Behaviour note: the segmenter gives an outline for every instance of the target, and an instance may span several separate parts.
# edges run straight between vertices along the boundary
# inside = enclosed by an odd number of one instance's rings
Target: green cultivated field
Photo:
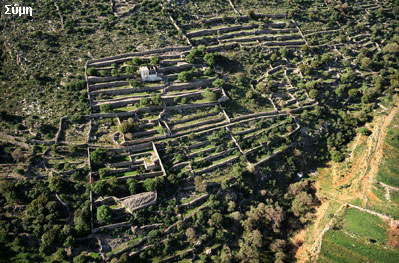
[[[318,262],[338,262],[342,263],[347,262],[382,262],[386,263],[393,262],[397,262],[399,255],[399,251],[391,248],[386,245],[388,238],[387,232],[388,226],[383,220],[376,216],[353,208],[350,208],[346,210],[342,220],[342,228],[338,230],[330,230],[323,236],[323,242]]]

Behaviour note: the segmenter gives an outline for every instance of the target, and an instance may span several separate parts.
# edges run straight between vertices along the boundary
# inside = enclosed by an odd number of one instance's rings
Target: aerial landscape
[[[365,262],[398,263],[399,257],[399,0],[393,0],[86,0],[26,0],[13,2],[6,0],[1,2],[0,35],[0,167],[0,262],[60,262],[87,263],[168,262],[273,263],[296,262],[342,263]]]

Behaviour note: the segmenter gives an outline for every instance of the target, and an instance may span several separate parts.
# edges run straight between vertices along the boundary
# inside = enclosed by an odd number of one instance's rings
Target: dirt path
[[[325,177],[319,177],[316,181],[316,187],[319,195],[319,199],[323,200],[321,205],[316,209],[315,218],[311,230],[309,228],[302,231],[294,238],[294,242],[299,239],[305,242],[298,249],[296,253],[297,262],[307,262],[317,254],[320,249],[315,249],[315,244],[320,243],[320,238],[328,227],[324,222],[328,208],[334,201],[343,204],[350,203],[359,198],[363,206],[367,205],[368,200],[377,198],[371,190],[380,164],[383,160],[383,150],[386,131],[388,126],[392,121],[395,115],[398,114],[398,99],[396,99],[395,105],[386,116],[376,117],[371,127],[374,127],[372,135],[367,138],[359,134],[355,138],[351,147],[350,157],[342,164],[329,163],[330,168],[323,169],[322,173]],[[356,148],[364,143],[367,148],[358,153],[355,153]],[[347,188],[342,190],[339,188],[345,185],[351,185]],[[325,186],[331,186],[330,190]],[[308,235],[307,240],[303,237]]]
[[[395,106],[390,112],[386,118],[385,118],[381,127],[378,131],[379,133],[375,135],[376,145],[375,149],[373,153],[369,152],[369,156],[372,158],[369,158],[368,163],[370,168],[364,177],[362,178],[361,185],[363,200],[363,206],[366,206],[368,201],[368,197],[374,195],[371,190],[376,173],[377,174],[380,164],[383,160],[383,153],[384,141],[387,127],[392,121],[394,117],[398,112],[398,108],[396,104]]]

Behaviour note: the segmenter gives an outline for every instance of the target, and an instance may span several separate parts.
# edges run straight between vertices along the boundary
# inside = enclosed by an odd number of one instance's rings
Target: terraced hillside
[[[365,127],[381,109],[386,109],[397,97],[399,69],[398,5],[393,1],[226,1],[113,1],[98,19],[84,16],[87,24],[75,21],[82,28],[100,25],[111,30],[110,35],[104,34],[105,44],[93,36],[88,41],[99,46],[85,60],[84,77],[54,77],[66,82],[64,95],[79,101],[79,107],[74,107],[52,125],[33,117],[19,126],[19,114],[8,111],[1,114],[2,182],[0,190],[2,207],[0,244],[6,249],[0,260],[26,261],[127,262],[290,262],[303,243],[291,241],[291,237],[309,225],[320,202],[316,193],[317,176],[309,176],[313,170],[331,160],[338,164],[351,155],[346,146],[358,133],[367,134],[372,132]],[[372,248],[385,257],[396,256],[395,251],[380,250],[387,244],[386,234],[377,231],[369,238],[350,220],[359,217],[355,203],[342,216],[345,226],[324,233],[330,248],[321,246],[319,261],[341,260],[336,251],[355,243],[362,248],[357,253],[369,261],[375,256],[363,251]],[[146,82],[139,72],[147,67],[156,68],[156,80]],[[371,216],[363,228],[385,229],[379,219]],[[116,42],[116,35],[130,44],[123,49]],[[384,183],[394,180],[390,174],[379,174]],[[386,168],[391,171],[396,168],[387,162]],[[343,242],[333,245],[334,238]]]

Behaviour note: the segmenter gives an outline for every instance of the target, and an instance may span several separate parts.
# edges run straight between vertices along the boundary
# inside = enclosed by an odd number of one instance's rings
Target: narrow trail
[[[393,119],[398,112],[398,106],[396,105],[392,109],[386,118],[385,118],[383,123],[379,130],[379,133],[375,135],[376,144],[375,148],[374,153],[369,153],[369,155],[372,154],[368,161],[369,166],[370,168],[366,174],[363,178],[361,182],[362,195],[364,196],[363,202],[363,206],[366,206],[368,201],[368,196],[372,194],[372,188],[373,182],[378,171],[380,164],[383,160],[384,156],[383,152],[385,135],[388,126],[393,120]]]
[[[62,200],[58,194],[55,195],[58,201],[64,206],[67,211],[68,215],[67,224],[72,226],[73,224],[73,217],[67,204]]]

